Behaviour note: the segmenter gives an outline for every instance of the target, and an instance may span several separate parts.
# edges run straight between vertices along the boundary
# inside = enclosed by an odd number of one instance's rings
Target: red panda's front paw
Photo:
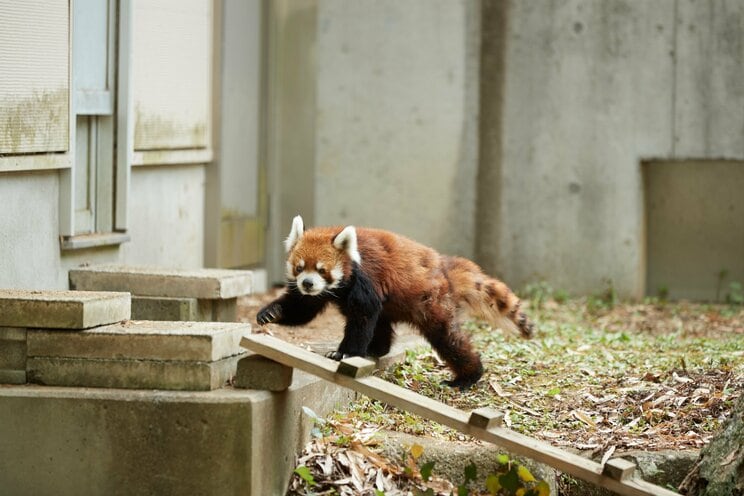
[[[344,354],[336,350],[326,353],[326,358],[329,358],[336,361],[339,361],[345,358],[347,358],[351,355]]]
[[[274,322],[280,319],[282,315],[282,310],[281,305],[274,303],[268,305],[259,311],[257,317],[257,321],[259,325],[264,325],[268,323]]]

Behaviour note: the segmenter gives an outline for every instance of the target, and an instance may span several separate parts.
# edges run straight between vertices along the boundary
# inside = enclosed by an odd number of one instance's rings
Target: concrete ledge
[[[215,299],[235,298],[239,296],[250,294],[252,285],[252,275],[250,271],[211,269],[184,270],[155,267],[139,267],[112,265],[102,265],[69,270],[70,288],[80,290],[128,291],[137,296],[180,297]]]
[[[160,361],[155,360],[58,358],[40,357],[29,357],[27,361],[26,378],[29,383],[54,386],[138,389],[153,389],[187,391],[213,390],[223,387],[235,374],[238,361],[244,354],[212,362]]]
[[[122,323],[99,327],[83,331],[69,332],[39,330],[29,332],[27,340],[28,344],[27,352],[29,357],[54,357],[100,359],[130,359],[176,361],[195,361],[210,362],[239,354],[241,350],[239,344],[241,336],[251,332],[251,324],[199,322],[170,322],[129,321]]]
[[[285,494],[293,466],[295,454],[309,438],[312,421],[301,412],[305,405],[320,415],[326,415],[334,405],[347,403],[354,398],[350,391],[297,371],[289,389],[281,393],[247,390],[223,389],[207,392],[146,391],[47,387],[43,386],[0,386],[0,451],[0,485],[3,493],[18,495],[51,494],[62,496],[115,495],[133,494],[146,495],[175,494],[268,495]]]
[[[1,289],[0,294],[0,326],[32,328],[63,329],[82,329],[119,322],[130,318],[131,299],[129,294],[125,293],[73,291],[42,291]]]
[[[139,320],[170,321],[201,321],[206,319],[200,318],[198,302],[197,298],[189,298],[132,296],[132,319]]]

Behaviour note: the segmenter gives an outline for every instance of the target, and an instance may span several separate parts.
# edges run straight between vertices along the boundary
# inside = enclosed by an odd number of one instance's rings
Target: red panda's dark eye
[[[319,268],[318,271],[319,274],[324,276],[325,274],[326,276],[326,269],[322,268]]]
[[[295,273],[299,274],[300,273],[302,272],[303,268],[301,265],[297,265],[295,268]]]

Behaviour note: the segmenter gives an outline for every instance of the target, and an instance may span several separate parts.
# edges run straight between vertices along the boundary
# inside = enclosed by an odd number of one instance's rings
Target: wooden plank
[[[486,407],[472,411],[469,420],[469,424],[473,426],[485,429],[488,429],[501,426],[503,422],[504,416],[503,412],[502,412]]]
[[[483,440],[491,442],[514,454],[524,456],[548,465],[568,474],[625,496],[671,496],[677,493],[641,480],[633,479],[618,480],[603,474],[603,467],[596,462],[502,427],[483,428],[470,423],[471,416],[462,411],[388,382],[376,377],[367,377],[356,379],[336,373],[337,363],[309,351],[268,335],[252,334],[241,338],[241,346],[285,365],[297,368],[329,381],[351,389],[393,406],[438,422]]]
[[[635,470],[636,466],[633,462],[620,458],[615,458],[607,461],[603,468],[603,474],[611,477],[617,480],[625,480],[631,477]]]
[[[344,375],[354,378],[359,378],[367,376],[374,372],[376,366],[376,362],[360,357],[350,357],[339,362],[337,370],[338,373]]]

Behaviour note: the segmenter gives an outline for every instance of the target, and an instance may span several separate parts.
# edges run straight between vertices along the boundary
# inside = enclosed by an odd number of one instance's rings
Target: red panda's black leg
[[[260,310],[257,315],[257,322],[261,325],[271,322],[286,325],[302,325],[309,322],[323,310],[328,303],[328,299],[303,295],[294,288],[290,288],[287,292],[277,299],[267,305]]]
[[[367,355],[374,357],[380,357],[389,353],[394,335],[394,331],[392,325],[388,319],[382,316],[378,318],[376,327],[375,327],[372,339],[367,349]]]
[[[366,356],[369,345],[372,340],[377,318],[377,314],[370,316],[349,316],[344,331],[344,337],[339,346],[337,351],[327,355],[331,358],[338,360],[350,356]]]
[[[482,377],[484,370],[479,355],[473,350],[472,345],[467,335],[461,332],[458,325],[454,323],[448,323],[428,329],[430,330],[424,332],[425,336],[440,357],[454,373],[455,377],[451,380],[442,381],[448,386],[466,389],[475,384]]]
[[[347,292],[342,300],[338,302],[340,311],[346,318],[346,322],[343,339],[339,345],[338,350],[327,355],[328,357],[339,360],[346,356],[366,356],[369,345],[373,338],[374,331],[377,325],[382,307],[381,300],[368,276],[362,271],[359,265],[355,263],[352,270],[352,276]]]

